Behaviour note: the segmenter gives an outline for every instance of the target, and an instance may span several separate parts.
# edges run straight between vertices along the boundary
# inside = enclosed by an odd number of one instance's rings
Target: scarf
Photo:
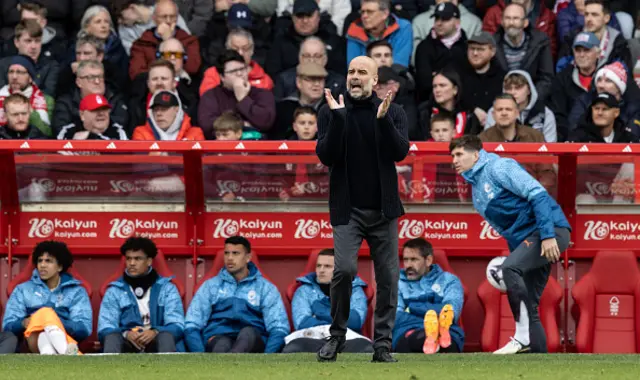
[[[50,121],[48,111],[48,107],[44,93],[34,84],[30,84],[20,93],[29,99],[32,111],[37,113],[43,123],[49,126],[51,122]],[[0,126],[5,126],[7,123],[6,116],[4,110],[4,99],[15,92],[10,90],[9,85],[6,85],[0,89]]]
[[[153,286],[159,277],[156,271],[151,267],[150,267],[146,274],[134,277],[129,275],[125,269],[125,271],[123,276],[124,282],[128,284],[133,290],[134,295],[139,299],[142,299],[147,290]]]
[[[431,34],[433,39],[440,39],[441,42],[449,49],[459,40],[462,34],[461,31],[461,27],[458,27],[455,33],[450,37],[438,38],[435,32],[435,28],[431,30]]]

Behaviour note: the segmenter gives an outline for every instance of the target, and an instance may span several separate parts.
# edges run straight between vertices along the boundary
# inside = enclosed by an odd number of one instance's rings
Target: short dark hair
[[[439,112],[441,113],[434,114],[431,116],[430,123],[430,127],[432,127],[434,123],[439,122],[447,122],[451,124],[454,129],[455,129],[455,119],[453,115],[451,113],[447,112]]]
[[[59,241],[49,240],[47,241],[42,241],[36,245],[32,254],[32,263],[36,268],[39,258],[46,253],[54,257],[60,266],[62,266],[62,273],[66,272],[73,264],[73,256],[65,243]]]
[[[429,256],[433,255],[433,247],[430,242],[423,238],[417,238],[406,241],[403,246],[403,250],[406,248],[417,249],[422,257],[425,258]]]
[[[474,152],[482,150],[483,145],[481,139],[476,135],[464,135],[464,136],[454,139],[450,142],[449,147],[450,154],[454,149],[458,148],[462,148],[467,151]]]
[[[305,114],[309,114],[313,115],[317,117],[317,112],[313,107],[309,106],[300,106],[295,109],[295,110],[293,114],[293,120],[295,121],[299,115]]]
[[[370,43],[366,46],[366,55],[370,57],[371,53],[372,50],[377,47],[387,47],[389,48],[391,52],[393,52],[393,48],[389,41],[384,39],[382,40],[377,40]]]
[[[157,247],[154,242],[150,239],[145,237],[130,237],[124,242],[120,248],[121,255],[126,256],[127,251],[143,251],[146,256],[153,259],[157,256],[158,251]]]
[[[225,49],[220,55],[215,66],[220,76],[224,76],[224,69],[226,63],[236,61],[245,64],[245,60],[237,51],[229,49]]]
[[[26,19],[18,22],[14,29],[14,34],[16,39],[20,39],[24,33],[27,33],[29,37],[34,38],[41,38],[43,35],[43,29],[37,21],[32,19]]]
[[[246,252],[247,253],[251,253],[251,245],[249,241],[249,240],[242,236],[237,235],[227,238],[224,243],[224,244],[241,245],[245,248]]]
[[[19,5],[19,10],[21,14],[23,10],[24,11],[29,11],[34,13],[41,17],[46,19],[47,17],[48,12],[47,8],[35,2],[20,2]]]
[[[335,252],[333,248],[324,248],[326,249],[322,249],[318,254],[318,256],[332,256],[332,258],[335,254]]]
[[[515,97],[510,94],[506,93],[502,93],[502,94],[497,95],[493,103],[496,104],[494,103],[498,100],[509,100],[513,101],[516,105],[518,104],[515,98]]]
[[[172,76],[176,76],[175,69],[175,68],[171,62],[167,60],[160,58],[151,63],[149,67],[147,72],[149,72],[153,69],[159,67],[164,67],[170,70],[172,74]]]
[[[608,1],[602,0],[586,0],[585,3],[585,7],[588,5],[596,4],[601,6],[604,14],[611,14],[611,9],[609,5]]]

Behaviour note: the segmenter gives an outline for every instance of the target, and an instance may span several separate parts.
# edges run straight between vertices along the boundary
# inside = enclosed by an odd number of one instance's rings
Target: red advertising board
[[[616,247],[622,247],[629,250],[640,249],[640,215],[621,215],[599,214],[582,214],[577,216],[577,224],[575,227],[575,244],[573,248],[578,249],[610,249]]]

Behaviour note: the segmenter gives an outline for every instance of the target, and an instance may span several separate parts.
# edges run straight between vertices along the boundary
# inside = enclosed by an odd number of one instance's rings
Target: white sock
[[[519,319],[516,323],[516,327],[514,337],[517,341],[526,346],[530,344],[529,325],[529,318],[527,309],[523,301],[521,301],[520,306],[520,314]]]
[[[65,355],[67,348],[67,341],[65,332],[60,329],[59,327],[55,326],[45,326],[44,332],[58,354]]]
[[[53,355],[57,354],[55,349],[44,332],[43,332],[39,334],[38,341],[37,343],[39,351],[41,355]]]

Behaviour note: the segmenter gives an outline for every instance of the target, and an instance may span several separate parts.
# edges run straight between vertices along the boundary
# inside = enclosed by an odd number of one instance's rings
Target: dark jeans
[[[322,346],[327,342],[323,339],[302,338],[298,338],[293,340],[284,347],[282,353],[297,353],[318,352]],[[347,340],[343,352],[348,353],[373,353],[373,348],[371,342],[363,338],[356,339]]]
[[[138,353],[143,352],[158,353],[176,352],[176,343],[173,335],[167,332],[160,332],[145,348],[143,351],[141,351],[134,346],[119,333],[113,333],[106,336],[104,342],[103,353]]]
[[[400,353],[423,353],[423,346],[426,338],[425,329],[416,329],[407,336],[406,334],[399,338],[396,344],[395,352]],[[460,353],[460,349],[453,339],[450,346],[446,348],[440,347],[438,353]]]
[[[539,230],[528,237],[514,250],[510,254],[502,265],[503,277],[507,290],[507,294],[511,310],[517,322],[520,317],[520,306],[523,301],[528,311],[529,321],[530,347],[532,353],[547,353],[546,335],[539,316],[538,309],[540,298],[545,288],[550,274],[551,264],[541,253],[541,240]],[[570,231],[565,228],[555,228],[556,238],[560,251],[564,252],[568,247],[570,239]]]
[[[216,336],[207,343],[206,350],[207,352],[218,353],[263,353],[265,349],[265,345],[258,330],[253,327],[243,327],[235,338],[223,335],[220,336]]]
[[[5,332],[0,332],[0,354],[10,354],[15,353],[17,348],[18,342],[18,338],[12,333],[8,331],[3,331]]]
[[[330,330],[332,336],[345,336],[350,310],[350,300],[352,292],[352,282],[357,273],[357,256],[363,240],[366,240],[370,248],[370,254],[374,264],[375,278],[377,286],[376,303],[374,318],[374,349],[384,347],[391,350],[391,336],[396,316],[399,274],[398,241],[397,219],[386,219],[380,210],[364,210],[353,208],[351,212],[351,217],[347,225],[334,226],[333,232],[335,255],[335,261],[330,293],[332,324]]]

